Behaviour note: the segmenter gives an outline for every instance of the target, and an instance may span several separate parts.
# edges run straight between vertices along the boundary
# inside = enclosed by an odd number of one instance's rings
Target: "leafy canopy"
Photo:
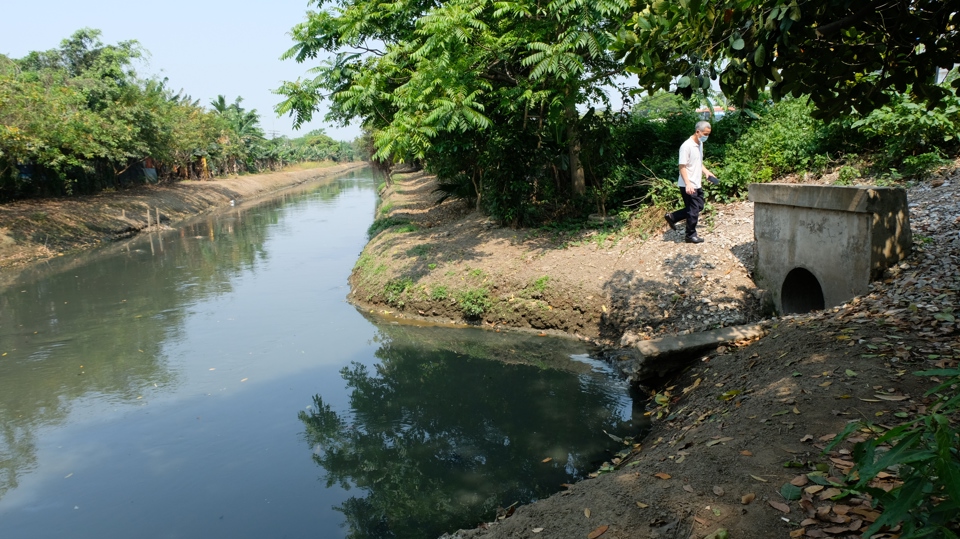
[[[950,69],[960,61],[960,33],[956,27],[960,16],[960,0],[928,0],[860,2],[849,0],[682,0],[674,3],[664,0],[640,0],[615,49],[646,89],[668,89],[675,83],[680,92],[690,93],[694,88],[708,88],[717,77],[722,91],[740,103],[757,98],[768,85],[775,100],[783,96],[811,96],[820,118],[848,113],[852,108],[866,113],[890,101],[888,90],[911,92],[922,101],[936,104],[951,91],[935,84],[938,68]],[[960,91],[960,82],[953,83],[952,92]]]

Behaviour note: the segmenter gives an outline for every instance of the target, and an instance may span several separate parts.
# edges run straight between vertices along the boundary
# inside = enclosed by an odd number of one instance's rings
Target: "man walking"
[[[675,225],[682,220],[686,220],[685,242],[697,244],[704,241],[695,233],[700,213],[704,207],[704,194],[701,181],[705,175],[711,182],[717,183],[715,177],[703,164],[703,144],[707,139],[711,131],[710,123],[706,121],[698,121],[695,127],[695,133],[682,144],[679,153],[679,174],[678,183],[685,208],[663,216],[672,230],[676,230]]]

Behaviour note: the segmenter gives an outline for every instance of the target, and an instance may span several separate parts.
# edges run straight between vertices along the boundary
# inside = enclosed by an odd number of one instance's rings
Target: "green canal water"
[[[348,274],[363,246],[376,206],[375,179],[367,169],[197,220],[173,231],[150,235],[22,273],[0,291],[0,538],[36,538],[428,538],[495,518],[497,508],[545,497],[593,471],[619,447],[607,434],[634,434],[633,405],[627,386],[576,342],[483,330],[404,326],[369,318],[345,301]]]

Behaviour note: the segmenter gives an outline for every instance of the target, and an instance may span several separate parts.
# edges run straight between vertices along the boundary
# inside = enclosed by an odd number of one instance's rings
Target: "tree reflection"
[[[305,425],[306,439],[314,448],[313,460],[324,469],[327,485],[363,489],[365,497],[354,496],[337,509],[345,515],[351,538],[438,536],[445,532],[494,518],[496,508],[545,496],[596,468],[613,444],[602,430],[614,431],[623,426],[621,416],[630,405],[622,394],[608,389],[609,378],[592,372],[578,374],[526,365],[509,365],[439,348],[425,350],[408,330],[409,339],[384,339],[377,355],[382,360],[372,372],[358,362],[340,371],[350,389],[351,413],[338,413],[317,394],[312,410],[298,414]]]

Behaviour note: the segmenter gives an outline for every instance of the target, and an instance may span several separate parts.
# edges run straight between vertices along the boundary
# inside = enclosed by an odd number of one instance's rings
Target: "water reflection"
[[[23,475],[37,468],[38,431],[44,427],[64,424],[76,405],[86,399],[102,405],[135,404],[154,395],[176,391],[182,376],[168,355],[169,344],[181,341],[194,305],[232,292],[238,278],[270,262],[267,237],[283,232],[290,215],[317,201],[332,202],[346,189],[373,187],[368,175],[354,175],[328,183],[310,186],[309,191],[289,192],[257,205],[236,207],[228,214],[209,214],[174,231],[154,233],[91,253],[29,268],[0,288],[0,498],[20,485]],[[215,343],[203,343],[193,353],[207,355]]]
[[[451,329],[381,326],[379,337],[378,362],[372,370],[357,362],[341,371],[349,392],[350,410],[338,411],[317,394],[311,410],[299,413],[315,462],[323,468],[327,486],[355,487],[362,490],[336,509],[345,515],[350,538],[429,537],[494,518],[497,508],[527,502],[560,490],[560,484],[576,481],[597,468],[610,449],[619,449],[603,431],[623,434],[638,429],[631,422],[632,407],[624,387],[598,363],[586,360],[580,345],[560,340],[548,340],[531,336]]]

